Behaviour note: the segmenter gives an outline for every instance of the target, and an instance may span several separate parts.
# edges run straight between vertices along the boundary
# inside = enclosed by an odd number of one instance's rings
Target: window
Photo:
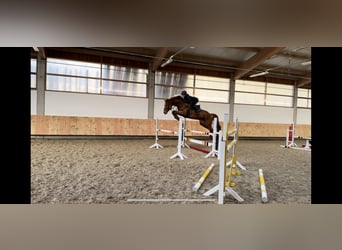
[[[37,59],[31,59],[31,88],[34,89],[38,86],[36,86],[37,84]]]
[[[306,89],[298,88],[297,97],[297,107],[304,108],[311,108],[311,89]]]
[[[272,106],[293,107],[293,86],[289,85],[268,83],[264,82],[251,81],[245,80],[237,80],[235,88],[235,103],[246,104],[264,105],[268,106]]]
[[[290,85],[267,83],[266,86],[266,100],[265,98],[266,103],[264,103],[268,106],[275,106],[292,107],[293,105],[293,94],[294,86]]]
[[[100,64],[77,61],[49,58],[47,58],[47,79],[46,77],[47,87],[46,85],[47,90],[62,91],[72,92],[91,93],[100,93],[100,72],[101,74]]]
[[[194,76],[189,74],[178,73],[170,72],[163,72],[157,71],[155,74],[155,97],[158,98],[168,98],[175,95],[179,95],[180,94],[182,90],[186,90],[190,95],[194,94],[193,88],[194,84]]]
[[[103,78],[102,92],[103,94],[118,95],[133,96],[146,97],[146,89],[147,77],[148,69],[141,69],[108,65],[102,65],[102,80]]]
[[[93,93],[111,95],[118,95],[133,96],[146,97],[147,69],[140,69],[110,65],[105,65],[98,63],[92,63],[79,61],[48,58],[47,61],[47,90],[87,93]]]
[[[47,90],[62,91],[72,92],[91,93],[100,93],[100,80],[98,79],[94,79],[64,76],[48,75],[47,76]]]
[[[252,93],[238,92],[236,92],[235,95],[235,103],[245,104],[249,104],[264,105],[264,95]]]
[[[99,78],[100,76],[100,64],[77,61],[58,59],[48,58],[47,61],[47,74],[51,74],[69,76],[76,76],[81,77],[79,76],[88,77],[95,77]]]
[[[215,77],[199,75],[195,75],[195,93],[196,97],[198,97],[200,101],[217,102],[228,103],[229,101],[229,85],[230,79],[228,78]]]
[[[266,105],[265,104],[265,99],[266,83],[262,82],[253,81],[241,80],[236,80],[235,91],[235,103],[246,104]]]
[[[168,98],[175,95],[179,95],[182,90],[186,90],[189,94],[198,97],[199,101],[216,102],[220,102],[227,103],[229,99],[229,79],[227,78],[212,77],[208,76],[187,74],[170,72],[156,72],[155,77],[155,98]]]

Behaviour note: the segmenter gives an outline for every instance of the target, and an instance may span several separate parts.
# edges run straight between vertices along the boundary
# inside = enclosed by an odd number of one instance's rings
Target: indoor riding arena
[[[137,47],[99,47],[75,48],[33,47],[31,55],[31,204],[254,204],[311,204],[311,47],[305,47]],[[187,103],[185,97],[178,98],[179,102],[168,105],[170,100],[183,92],[199,99],[197,103]]]

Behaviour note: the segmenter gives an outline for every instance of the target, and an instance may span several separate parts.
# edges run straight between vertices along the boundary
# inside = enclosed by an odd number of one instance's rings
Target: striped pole
[[[210,135],[210,132],[206,132],[195,130],[187,130],[184,132],[189,132],[194,133],[206,135]]]
[[[262,169],[259,169],[259,176],[260,182],[261,194],[262,200],[263,202],[267,202],[268,201],[266,189],[263,173]]]
[[[166,133],[171,133],[177,135],[178,135],[178,132],[176,131],[167,130],[163,129],[158,129],[158,131]]]
[[[190,148],[204,153],[208,154],[209,152],[210,151],[200,148],[190,145],[189,146]]]
[[[196,192],[197,192],[199,188],[200,188],[202,184],[206,179],[207,177],[210,173],[214,167],[215,166],[213,162],[206,170],[199,180],[195,185],[193,188],[193,191]]]
[[[207,146],[211,146],[212,144],[212,143],[207,141],[195,139],[193,138],[186,138],[187,141],[197,144]]]

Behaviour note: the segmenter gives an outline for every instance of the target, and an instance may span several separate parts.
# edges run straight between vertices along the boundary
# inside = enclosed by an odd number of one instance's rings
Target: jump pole
[[[198,181],[193,188],[193,191],[196,192],[197,192],[203,183],[211,172],[215,165],[214,164],[213,162],[206,170],[199,180]]]
[[[189,146],[190,148],[207,154],[209,153],[209,150],[207,150],[200,148],[190,145]]]
[[[259,169],[259,178],[261,191],[261,195],[262,201],[265,202],[263,203],[268,202],[267,194],[264,178],[262,169]]]
[[[182,142],[182,146],[190,148],[206,153],[207,154],[203,157],[205,158],[212,157],[216,157],[216,155],[218,159],[218,150],[214,147],[216,147],[216,140],[217,140],[216,136],[217,134],[219,138],[220,136],[220,131],[217,131],[217,118],[214,118],[213,123],[213,131],[212,133],[208,132],[204,132],[195,130],[186,130],[184,125],[184,134]],[[185,136],[185,132],[190,132],[195,133],[208,135],[212,135],[213,137],[212,142],[209,142],[192,138],[188,138]],[[185,141],[188,141],[197,144],[207,146],[211,146],[211,151],[202,149],[186,144]]]

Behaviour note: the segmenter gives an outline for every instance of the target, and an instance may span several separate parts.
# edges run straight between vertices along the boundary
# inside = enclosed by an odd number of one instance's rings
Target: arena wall
[[[70,116],[32,115],[31,116],[31,135],[61,135],[65,136],[82,135],[107,136],[151,136],[155,135],[155,119],[149,119],[117,118],[90,117]],[[239,122],[239,137],[285,137],[289,124],[269,123],[261,123]],[[178,131],[178,124],[175,119],[167,120],[159,120],[159,127],[168,130]],[[311,137],[311,125],[297,124],[296,129],[296,134],[305,137]],[[187,129],[205,131],[205,129],[199,125],[198,121],[187,119]],[[162,133],[158,134],[162,136],[171,136],[173,135]]]

